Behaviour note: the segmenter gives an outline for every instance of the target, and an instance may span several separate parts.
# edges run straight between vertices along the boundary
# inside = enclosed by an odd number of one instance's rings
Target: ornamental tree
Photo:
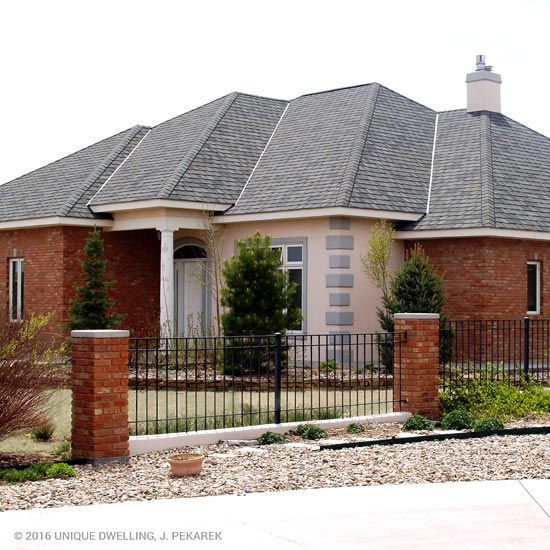
[[[267,335],[276,332],[284,332],[300,323],[302,310],[296,308],[293,301],[297,286],[289,281],[288,274],[281,270],[280,250],[271,247],[271,237],[257,234],[237,243],[237,252],[232,258],[224,262],[223,273],[225,284],[221,292],[221,303],[227,310],[222,316],[222,325],[224,334],[229,336],[258,335]]]
[[[85,259],[80,261],[84,274],[84,285],[75,287],[76,297],[71,300],[71,306],[69,310],[69,322],[67,326],[72,330],[110,329],[120,325],[126,315],[113,312],[114,302],[108,297],[108,290],[116,281],[105,281],[106,261],[104,257],[104,246],[98,230],[94,227],[88,238],[84,249]]]

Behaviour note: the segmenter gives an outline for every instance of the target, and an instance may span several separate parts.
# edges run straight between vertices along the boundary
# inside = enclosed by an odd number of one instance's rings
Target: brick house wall
[[[83,256],[83,249],[91,228],[62,226],[0,231],[0,288],[3,294],[1,305],[3,310],[0,314],[7,320],[9,288],[9,259],[15,257],[24,258],[25,263],[24,286],[24,308],[26,317],[32,313],[41,314],[55,312],[52,327],[57,334],[68,334],[62,325],[66,321],[71,298],[75,295],[74,286],[82,283],[82,271],[79,261]],[[117,284],[112,287],[110,296],[115,300],[117,311],[127,314],[123,325],[138,335],[151,335],[159,317],[160,273],[160,243],[153,229],[129,232],[103,233],[108,280],[115,279]]]
[[[521,319],[527,315],[527,262],[537,260],[540,264],[540,316],[532,317],[544,317],[550,315],[547,310],[550,306],[550,289],[545,287],[545,281],[550,279],[547,275],[550,264],[550,242],[518,239],[474,237],[461,238],[406,241],[405,248],[410,251],[416,241],[422,245],[435,269],[444,276],[444,286],[447,296],[447,302],[444,310],[450,319]]]

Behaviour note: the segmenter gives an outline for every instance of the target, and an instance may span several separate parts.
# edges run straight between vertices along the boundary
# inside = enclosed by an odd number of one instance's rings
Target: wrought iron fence
[[[447,346],[447,352],[441,364],[441,376],[444,389],[448,382],[460,376],[482,380],[505,380],[512,384],[518,383],[523,377],[539,383],[548,384],[550,380],[550,320],[524,318],[520,320],[467,320],[445,322],[440,335],[441,346]]]
[[[389,348],[397,358],[400,353],[400,344],[393,341],[393,334],[279,335],[266,336],[185,338],[130,338],[130,430],[133,435],[181,432],[252,425],[378,414],[399,410],[399,404],[394,404],[392,368],[382,365],[382,357],[387,357]]]

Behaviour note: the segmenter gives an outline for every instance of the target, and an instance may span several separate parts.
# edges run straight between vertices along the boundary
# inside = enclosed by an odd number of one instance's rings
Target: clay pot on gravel
[[[179,453],[173,455],[168,458],[168,461],[171,467],[172,474],[175,476],[184,476],[199,475],[202,470],[202,465],[206,455],[199,453]]]

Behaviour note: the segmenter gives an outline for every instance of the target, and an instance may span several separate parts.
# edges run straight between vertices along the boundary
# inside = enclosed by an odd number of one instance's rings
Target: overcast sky
[[[309,93],[375,81],[436,110],[464,108],[466,100],[465,74],[475,69],[475,56],[481,53],[502,77],[502,113],[550,137],[550,112],[547,99],[550,88],[550,0],[435,0],[273,0],[87,0],[0,0],[1,95],[0,182],[6,182],[136,124],[154,125],[233,91],[287,99]]]

